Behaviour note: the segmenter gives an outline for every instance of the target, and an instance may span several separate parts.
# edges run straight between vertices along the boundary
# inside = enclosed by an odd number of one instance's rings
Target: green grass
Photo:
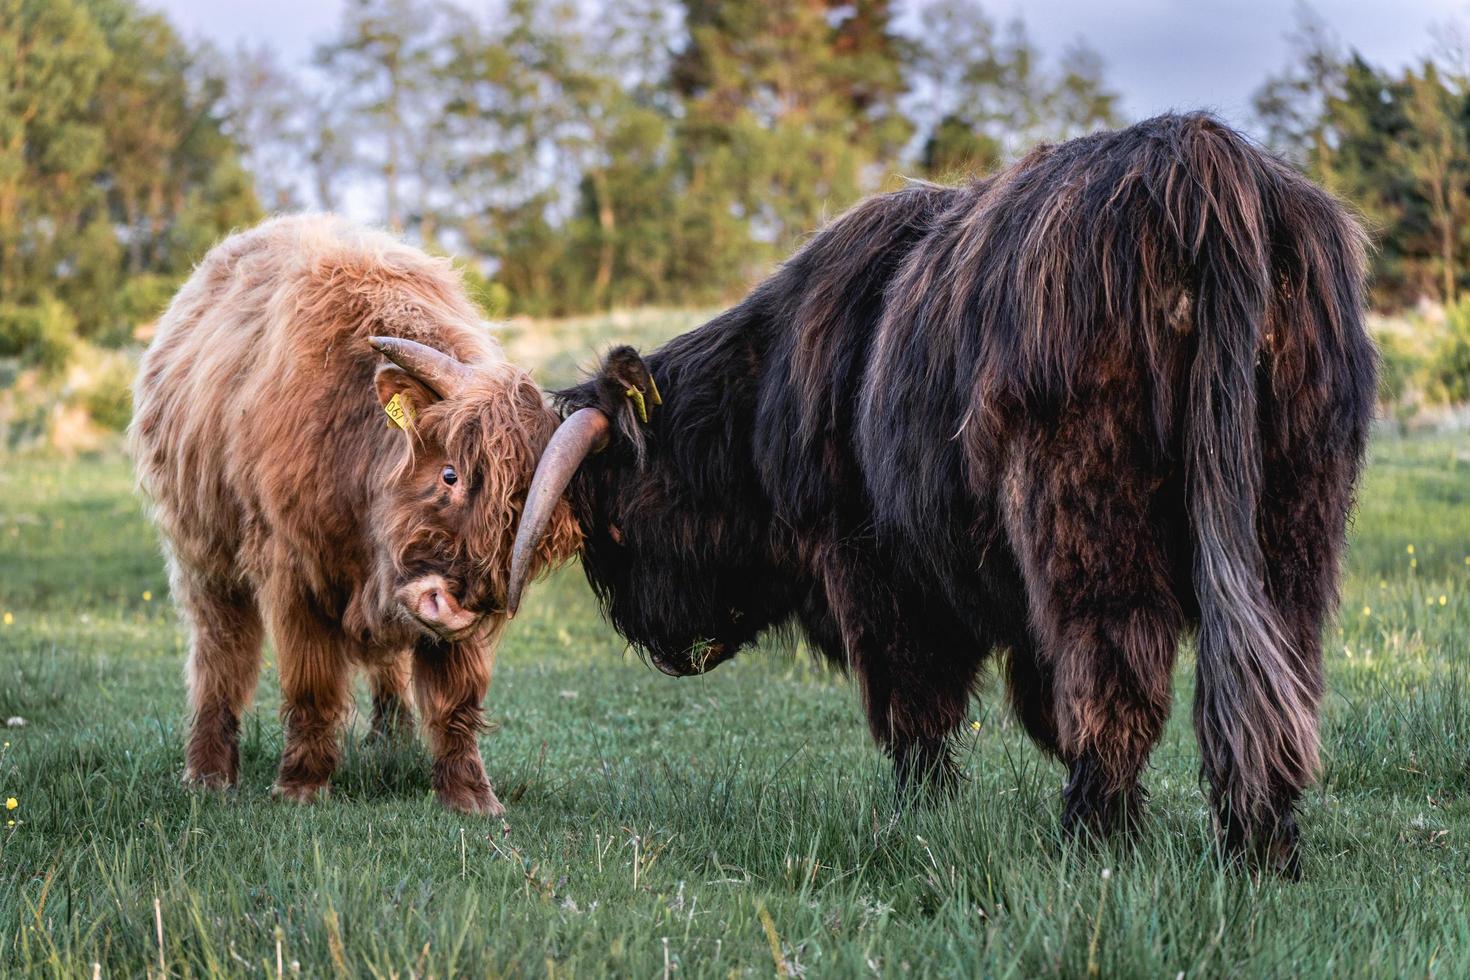
[[[0,472],[0,716],[27,719],[0,734],[0,795],[19,800],[0,836],[0,975],[110,975],[276,975],[276,959],[305,975],[773,975],[777,948],[787,970],[823,976],[928,974],[1105,976],[1470,975],[1470,676],[1470,451],[1461,437],[1378,443],[1354,531],[1340,623],[1329,627],[1324,779],[1304,803],[1305,881],[1293,884],[1219,869],[1213,857],[1188,715],[1189,671],[1181,667],[1176,717],[1153,760],[1151,822],[1134,850],[1074,848],[1057,831],[1059,767],[1042,759],[986,693],[962,756],[970,779],[954,803],[894,816],[884,764],[869,743],[850,682],[776,650],[750,652],[706,677],[673,681],[644,667],[600,621],[575,567],[539,586],[505,640],[487,708],[496,726],[481,743],[509,822],[470,820],[435,805],[420,750],[383,755],[364,746],[358,717],[329,801],[304,808],[272,803],[267,792],[281,746],[273,653],[243,731],[243,786],[230,797],[188,792],[181,785],[184,645],[151,533],[132,497],[125,463],[22,461]]]

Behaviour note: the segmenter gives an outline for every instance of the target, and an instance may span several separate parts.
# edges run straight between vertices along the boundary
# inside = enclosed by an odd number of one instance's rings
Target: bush
[[[503,319],[508,314],[511,304],[510,291],[503,283],[490,279],[473,266],[461,263],[459,269],[466,290],[470,296],[482,309],[487,319],[494,320]]]
[[[1424,366],[1424,358],[1406,338],[1397,332],[1377,332],[1375,339],[1379,352],[1378,399],[1381,404],[1391,409],[1401,406],[1407,397],[1422,381],[1420,376]]]
[[[28,365],[38,367],[46,375],[56,375],[66,366],[77,329],[76,318],[64,303],[51,296],[43,296],[38,302],[27,304],[0,303],[0,356],[16,356]]]
[[[1470,402],[1470,300],[1463,300],[1446,309],[1445,334],[1430,357],[1427,372],[1431,395],[1443,403],[1454,404]]]
[[[148,273],[130,277],[117,295],[115,316],[111,325],[97,340],[104,345],[114,347],[126,345],[133,340],[135,328],[159,318],[181,284],[181,280],[178,276]]]
[[[114,354],[102,366],[93,380],[80,394],[81,404],[94,423],[103,428],[117,432],[125,430],[131,418],[133,367],[119,354]]]

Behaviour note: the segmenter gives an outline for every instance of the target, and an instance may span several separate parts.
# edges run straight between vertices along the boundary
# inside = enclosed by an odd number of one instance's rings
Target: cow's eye
[[[441,478],[446,485],[452,486],[456,484],[459,478],[457,472],[454,467],[450,465],[445,465],[441,473]]]

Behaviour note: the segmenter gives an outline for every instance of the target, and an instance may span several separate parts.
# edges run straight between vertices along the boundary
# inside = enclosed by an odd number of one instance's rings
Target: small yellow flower
[[[1470,567],[1470,556],[1466,556],[1464,560],[1466,565]]]
[[[982,726],[980,721],[976,720],[969,723],[972,730],[977,732],[980,731]]]
[[[152,594],[150,590],[145,590],[142,594],[143,601],[147,602],[151,602],[152,598]]]
[[[3,614],[3,623],[8,626],[13,624],[14,620],[13,614],[8,611]]]
[[[1445,606],[1447,603],[1447,595],[1441,594],[1438,598],[1438,602],[1440,606]]]
[[[1415,548],[1413,544],[1409,544],[1406,550],[1408,555],[1413,555],[1415,552]]]
[[[5,806],[8,811],[14,811],[19,805],[18,800],[14,797],[8,797],[5,802]]]
[[[1362,615],[1366,617],[1372,615],[1372,610],[1370,606],[1365,605],[1362,610]]]
[[[1385,590],[1388,588],[1388,584],[1386,580],[1380,580],[1380,590]]]
[[[1412,558],[1410,561],[1410,565],[1411,569],[1417,568],[1417,558]]]
[[[14,827],[16,821],[12,820],[7,820],[6,825],[8,827]]]

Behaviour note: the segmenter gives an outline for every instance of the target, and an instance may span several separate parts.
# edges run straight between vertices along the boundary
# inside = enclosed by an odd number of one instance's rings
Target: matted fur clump
[[[349,706],[351,671],[362,667],[371,677],[374,731],[385,736],[411,725],[408,682],[433,752],[435,786],[445,804],[474,812],[500,812],[479,758],[476,740],[496,642],[503,626],[509,550],[531,473],[558,420],[527,373],[506,361],[451,266],[387,236],[326,216],[281,217],[222,242],[208,254],[165,313],[137,376],[130,444],[139,481],[165,542],[174,599],[190,626],[188,778],[214,786],[237,779],[239,716],[254,691],[264,634],[278,650],[287,736],[276,792],[307,800],[324,787],[338,759],[337,730]],[[575,552],[580,536],[564,507],[538,560],[543,567]]]
[[[717,665],[767,629],[799,624],[815,649],[858,676],[873,737],[893,756],[902,783],[952,781],[951,737],[962,728],[985,663],[997,660],[1020,724],[1066,766],[1065,825],[1106,830],[1134,825],[1142,775],[1169,713],[1177,645],[1188,629],[1199,632],[1195,717],[1204,774],[1223,842],[1290,873],[1296,866],[1294,807],[1317,767],[1322,624],[1335,603],[1339,554],[1374,403],[1375,355],[1363,325],[1363,233],[1342,206],[1298,173],[1208,116],[1166,116],[1039,150],[993,177],[956,187],[918,185],[867,200],[833,222],[734,309],[641,359],[628,347],[612,352],[599,375],[559,395],[568,418],[544,456],[539,481],[566,481],[587,540],[582,565],[617,628],[671,674]],[[572,475],[563,446],[587,446],[610,440]],[[645,425],[626,394],[635,389],[662,400]],[[541,525],[533,506],[518,541]]]

